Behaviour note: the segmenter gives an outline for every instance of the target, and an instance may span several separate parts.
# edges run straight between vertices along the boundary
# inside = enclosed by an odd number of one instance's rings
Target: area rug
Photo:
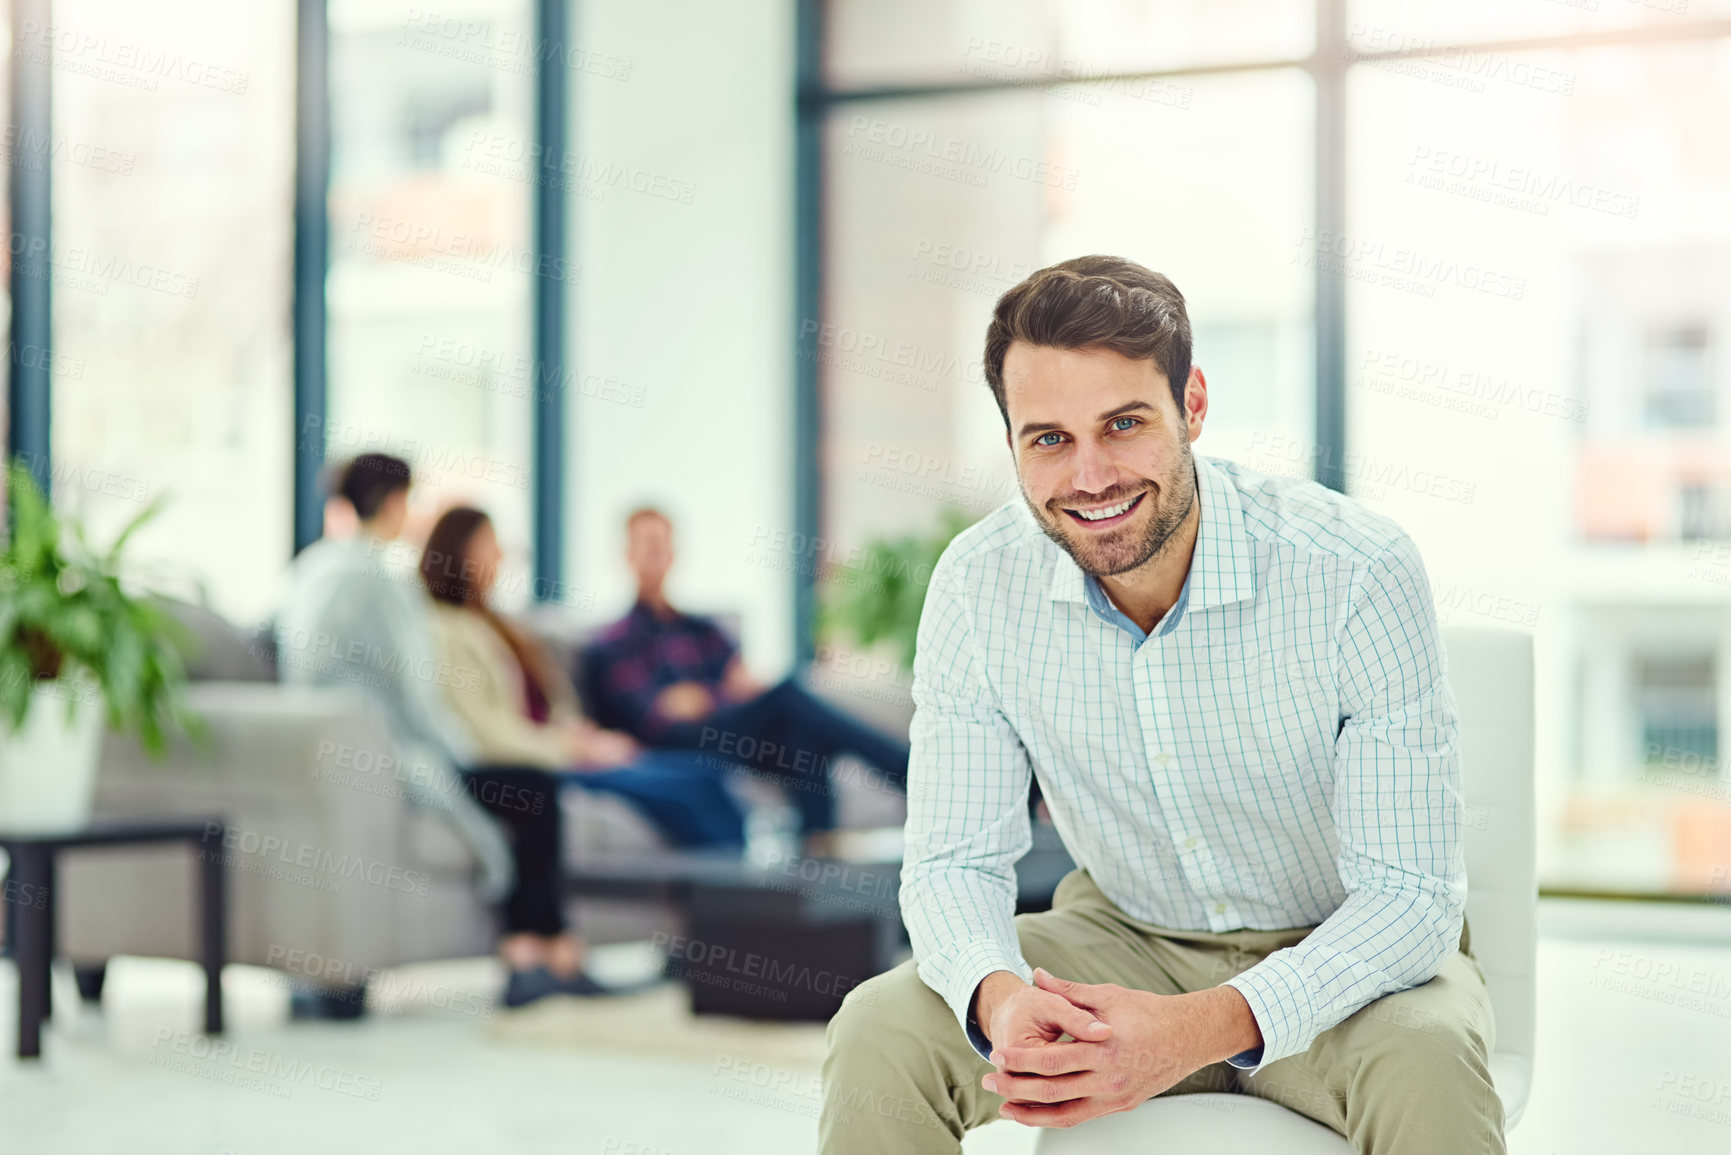
[[[485,1023],[484,1032],[490,1040],[508,1045],[553,1047],[614,1054],[629,1053],[707,1063],[723,1062],[763,1064],[781,1068],[817,1070],[824,1053],[824,1027],[820,1024],[790,1024],[691,1014],[688,993],[682,985],[669,982],[635,995],[598,999],[582,999],[556,996],[543,999],[517,1010],[497,1010]]]

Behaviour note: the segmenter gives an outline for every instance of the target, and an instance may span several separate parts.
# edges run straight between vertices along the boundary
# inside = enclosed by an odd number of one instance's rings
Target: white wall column
[[[629,605],[632,590],[622,560],[623,516],[639,502],[660,504],[675,518],[677,557],[670,594],[688,609],[740,612],[748,662],[761,677],[779,676],[791,660],[791,572],[765,563],[754,546],[792,528],[792,235],[794,20],[791,0],[583,0],[577,6],[572,160],[574,258],[582,266],[573,305],[568,576],[577,590],[594,593],[596,614],[614,617]]]

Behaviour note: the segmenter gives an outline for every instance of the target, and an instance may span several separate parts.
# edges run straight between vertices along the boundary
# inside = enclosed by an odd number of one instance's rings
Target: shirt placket
[[[1235,905],[1225,893],[1212,849],[1202,832],[1191,791],[1197,775],[1208,771],[1203,765],[1188,765],[1182,749],[1195,749],[1196,742],[1179,742],[1168,692],[1168,662],[1182,661],[1181,651],[1162,637],[1151,637],[1138,649],[1135,682],[1140,713],[1153,724],[1144,728],[1145,753],[1172,844],[1189,888],[1202,904],[1212,932],[1238,929],[1244,924]]]

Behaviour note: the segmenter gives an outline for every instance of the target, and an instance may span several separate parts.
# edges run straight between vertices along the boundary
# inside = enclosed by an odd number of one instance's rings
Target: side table
[[[10,857],[10,875],[4,907],[10,917],[8,941],[17,963],[19,979],[18,1058],[40,1058],[41,1022],[50,1015],[50,966],[55,952],[56,864],[60,851],[88,847],[183,841],[197,850],[200,908],[200,959],[206,975],[205,1030],[212,1035],[222,1032],[221,974],[226,951],[225,825],[220,819],[173,819],[150,821],[98,819],[84,828],[60,831],[0,831],[0,846]]]

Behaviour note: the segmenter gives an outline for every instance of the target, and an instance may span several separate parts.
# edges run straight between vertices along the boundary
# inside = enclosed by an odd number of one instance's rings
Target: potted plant
[[[152,755],[163,752],[170,732],[196,724],[183,697],[185,632],[163,609],[126,591],[120,577],[122,551],[133,533],[158,511],[154,502],[128,523],[107,551],[92,549],[79,522],[62,523],[49,506],[27,469],[15,461],[8,472],[10,516],[0,562],[0,826],[13,829],[62,829],[83,826],[90,818],[101,738],[105,729],[134,734]]]
[[[840,566],[825,587],[828,594],[820,611],[819,634],[826,640],[847,636],[863,647],[886,646],[904,674],[912,672],[919,621],[932,571],[950,541],[976,519],[965,511],[952,505],[941,512],[938,524],[925,531],[872,541],[867,545],[858,564]]]

